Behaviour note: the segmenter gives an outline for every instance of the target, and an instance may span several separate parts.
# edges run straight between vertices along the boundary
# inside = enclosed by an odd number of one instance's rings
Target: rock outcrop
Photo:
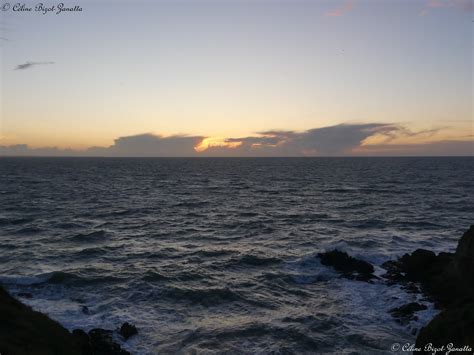
[[[400,284],[408,293],[423,293],[441,311],[431,322],[421,329],[416,341],[416,347],[423,350],[428,343],[433,348],[442,348],[452,344],[452,348],[464,350],[474,349],[474,225],[462,235],[455,253],[447,253],[443,252],[436,254],[431,250],[418,249],[410,254],[406,254],[397,260],[392,260],[381,265],[387,271],[383,278],[387,284]],[[369,282],[376,277],[373,273],[374,269],[372,265],[338,250],[318,254],[323,265],[330,266],[349,279]],[[389,310],[393,317],[402,324],[406,324],[411,321],[417,319],[416,312],[428,308],[420,303],[414,302]]]
[[[357,259],[349,255],[345,252],[340,251],[336,249],[335,250],[318,254],[322,264],[327,266],[331,266],[339,272],[345,277],[351,279],[363,281],[368,281],[373,278],[375,278],[375,275],[373,275],[374,269],[373,265],[365,261]]]
[[[0,353],[4,355],[11,355],[36,354],[40,355],[61,354],[82,355],[81,347],[77,339],[63,327],[58,323],[39,312],[34,311],[29,307],[18,301],[9,295],[4,289],[0,287]]]
[[[458,244],[454,257],[454,263],[455,269],[458,274],[465,283],[472,289],[474,289],[474,224],[469,230],[464,233]]]
[[[384,263],[383,267],[387,270],[385,277],[389,283],[398,283],[407,288],[413,287],[415,284],[419,284],[423,293],[434,301],[437,308],[442,310],[430,323],[420,330],[415,346],[423,350],[426,344],[430,344],[437,349],[452,343],[455,349],[465,349],[466,346],[474,349],[474,226],[471,226],[463,235],[459,242],[455,253],[441,253],[437,255],[431,251],[419,249],[411,254],[406,254],[397,260]]]
[[[1,286],[0,289],[0,355],[60,355],[64,354],[73,355],[130,355],[130,353],[122,349],[112,338],[112,330],[94,329],[88,333],[78,329],[71,333],[57,322],[25,305],[8,294]]]
[[[426,344],[431,343],[436,347],[445,346],[450,343],[454,345],[454,348],[463,349],[470,347],[472,353],[474,346],[474,228],[474,224],[469,230],[464,233],[458,244],[455,254],[451,256],[451,261],[440,273],[437,279],[438,283],[431,289],[434,293],[433,296],[438,298],[441,302],[441,306],[442,310],[428,325],[421,329],[416,342],[417,346],[422,347]]]
[[[413,313],[423,310],[427,310],[427,306],[416,302],[413,302],[396,308],[391,309],[389,312],[391,313],[393,317],[397,319],[399,323],[403,324],[407,324],[409,321],[416,320],[417,316]]]
[[[112,336],[113,332],[114,331],[96,328],[89,331],[88,335],[90,344],[93,351],[91,355],[100,354],[123,355],[130,355],[130,353],[122,349],[119,345],[114,342]]]
[[[465,287],[460,281],[457,274],[454,270],[453,265],[454,255],[449,253],[440,253],[437,255],[431,251],[418,249],[411,254],[406,254],[396,261],[388,261],[381,266],[388,271],[384,276],[390,284],[397,283],[402,284],[405,289],[416,292],[416,283],[420,285],[423,292],[431,298],[438,307],[444,307],[464,296],[467,291]]]
[[[119,332],[125,340],[127,340],[132,336],[138,334],[138,331],[135,325],[133,325],[127,322],[123,323],[119,331]]]
[[[448,308],[439,313],[430,323],[421,329],[416,340],[416,347],[423,349],[428,344],[433,344],[433,346],[439,348],[442,346],[446,347],[452,343],[454,348],[461,349],[469,346],[471,350],[459,352],[454,351],[449,354],[459,353],[472,354],[474,349],[474,303],[468,303]]]

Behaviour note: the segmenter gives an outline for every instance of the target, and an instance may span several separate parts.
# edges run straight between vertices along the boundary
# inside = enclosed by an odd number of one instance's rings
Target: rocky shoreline
[[[386,261],[381,267],[387,271],[382,277],[374,275],[374,267],[368,262],[351,257],[347,253],[336,250],[318,254],[323,265],[331,266],[344,277],[362,282],[372,282],[376,279],[390,285],[399,284],[408,292],[421,293],[431,301],[441,312],[419,331],[416,341],[410,350],[417,353],[433,353],[433,349],[444,349],[439,352],[446,353],[446,347],[452,344],[452,349],[458,349],[449,353],[472,353],[474,348],[474,225],[462,235],[455,253],[435,253],[429,250],[417,249],[411,254],[406,254],[397,260]],[[124,341],[138,332],[135,326],[125,323],[118,330],[93,329],[88,332],[78,329],[70,332],[57,322],[25,305],[11,296],[0,285],[0,354],[5,355],[41,354],[50,355],[124,355],[131,354],[113,340],[114,336],[121,336]],[[426,309],[425,305],[413,302],[390,310],[393,317],[403,325],[416,318],[416,312]],[[431,348],[427,348],[427,344],[431,344]]]
[[[439,353],[446,353],[448,346],[457,350],[449,353],[473,353],[474,345],[474,224],[463,235],[459,242],[455,253],[448,253],[442,252],[437,255],[432,251],[417,248],[412,254],[406,254],[397,260],[386,261],[381,267],[387,271],[380,279],[390,285],[399,284],[409,293],[421,293],[432,302],[441,312],[419,331],[416,341],[411,351],[418,353],[433,353],[433,349],[439,349]],[[373,274],[374,270],[372,265],[364,261],[356,259],[343,252],[335,250],[319,254],[322,264],[334,267],[344,277],[355,280],[369,282],[378,277]],[[402,325],[416,318],[416,312],[426,309],[426,305],[413,302],[389,311]]]
[[[52,355],[131,355],[112,339],[115,332],[125,340],[137,333],[137,329],[132,325],[124,323],[119,330],[93,329],[87,333],[79,328],[70,332],[57,322],[43,314],[32,309],[14,298],[0,286],[0,339],[0,355],[25,355],[29,354]]]

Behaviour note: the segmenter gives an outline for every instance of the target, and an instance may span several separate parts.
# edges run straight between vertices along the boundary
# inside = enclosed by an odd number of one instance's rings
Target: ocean
[[[474,158],[191,158],[187,159],[97,158],[0,158],[0,281],[12,294],[31,293],[33,298],[20,298],[23,302],[48,315],[70,329],[115,328],[127,320],[137,326],[140,333],[121,345],[134,354],[215,353],[257,354],[280,353],[310,354],[391,353],[391,343],[414,343],[417,331],[437,313],[433,306],[419,295],[406,292],[396,285],[390,286],[379,280],[369,283],[344,279],[330,267],[321,265],[317,253],[337,248],[375,265],[377,275],[383,274],[382,263],[419,248],[453,252],[462,233],[474,222]],[[428,305],[428,309],[417,313],[419,319],[402,325],[387,312],[391,309],[417,299]]]

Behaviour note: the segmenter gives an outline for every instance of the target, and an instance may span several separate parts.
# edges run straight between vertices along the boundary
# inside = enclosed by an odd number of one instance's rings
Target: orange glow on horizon
[[[220,147],[231,148],[229,149],[235,148],[241,145],[243,143],[241,142],[228,142],[225,138],[217,137],[211,137],[207,138],[204,138],[199,144],[194,147],[195,152],[202,152],[212,147]]]

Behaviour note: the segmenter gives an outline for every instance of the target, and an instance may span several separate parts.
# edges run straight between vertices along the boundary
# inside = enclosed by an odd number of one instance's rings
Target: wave
[[[154,271],[148,271],[142,278],[143,281],[151,282],[168,281],[189,281],[200,280],[206,277],[197,272],[181,272],[177,274],[168,276]]]
[[[38,284],[45,282],[47,279],[46,277],[34,276],[1,276],[0,279],[0,284],[10,285],[14,285],[27,286]]]
[[[237,259],[233,259],[228,262],[229,265],[244,266],[266,266],[279,263],[283,261],[282,260],[278,258],[274,257],[266,257],[248,254],[247,254]]]
[[[259,216],[259,213],[253,212],[239,212],[238,215],[242,217],[254,217]]]
[[[211,257],[224,256],[231,255],[236,253],[236,251],[223,249],[219,249],[221,250],[202,250],[197,253],[199,255],[206,257]]]
[[[181,202],[176,204],[175,207],[194,208],[198,208],[208,206],[210,203],[206,201],[188,201],[186,202]]]
[[[0,218],[0,225],[16,225],[28,223],[29,223],[35,220],[32,218],[24,218],[18,217],[20,218]]]
[[[301,352],[317,352],[324,344],[317,340],[319,337],[312,335],[307,335],[298,328],[290,326],[278,326],[257,322],[236,326],[204,329],[202,328],[192,332],[183,339],[179,345],[182,348],[198,347],[202,350],[209,342],[214,341],[219,344],[225,344],[230,347],[232,343],[237,343],[241,340],[248,341],[253,338],[263,339],[267,337],[266,348],[262,348],[258,353],[280,353],[282,349],[281,344],[287,346],[291,344],[293,345],[292,349]],[[232,353],[240,348],[239,353],[243,349],[239,347],[227,349]],[[199,353],[199,349],[194,349]]]
[[[90,256],[94,256],[103,255],[107,253],[107,250],[103,248],[97,247],[98,248],[95,247],[91,248],[86,248],[81,250],[76,253],[77,256],[83,256],[87,257]]]
[[[83,224],[72,222],[60,222],[53,225],[55,228],[66,229],[72,229],[83,228],[84,226]]]
[[[241,301],[245,299],[237,293],[227,288],[206,288],[208,289],[192,288],[168,287],[160,292],[162,296],[176,300],[183,300],[191,302],[193,304],[199,304],[207,307],[229,302]]]
[[[22,228],[15,231],[11,234],[18,235],[35,235],[35,234],[43,232],[43,229],[38,227],[33,226],[29,226],[29,227]]]
[[[77,242],[94,242],[101,241],[107,237],[107,232],[103,230],[97,230],[99,231],[95,231],[88,233],[82,234],[82,233],[75,235],[70,238],[70,240]]]
[[[170,279],[170,278],[164,275],[157,272],[153,272],[149,271],[142,278],[143,281],[151,282],[160,281],[166,281]]]
[[[55,271],[32,276],[4,276],[0,277],[0,283],[11,285],[32,286],[46,284],[65,284],[75,286],[80,286],[100,284],[115,282],[124,282],[123,278],[111,276],[89,277],[80,276],[73,273],[61,271]]]

